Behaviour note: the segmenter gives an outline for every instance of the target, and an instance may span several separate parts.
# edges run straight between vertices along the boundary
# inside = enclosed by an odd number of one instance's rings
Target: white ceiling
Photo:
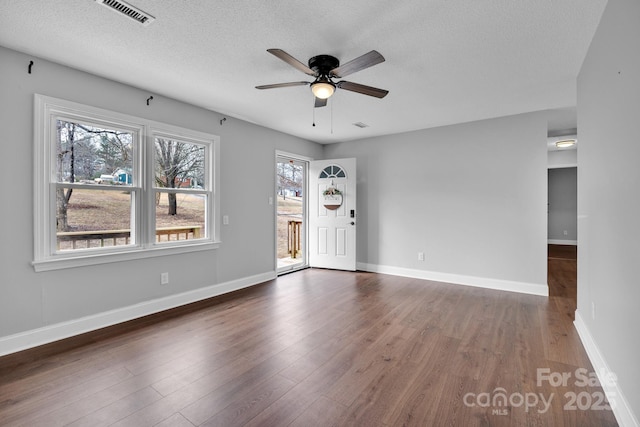
[[[392,2],[387,0],[305,1],[129,0],[131,4],[154,16],[156,21],[146,27],[91,0],[1,0],[0,5],[0,45],[145,89],[151,94],[167,96],[280,131],[322,143],[337,142],[539,110],[554,110],[550,117],[550,130],[575,129],[576,78],[607,0],[411,0]],[[304,63],[311,57],[322,53],[338,57],[343,63],[374,49],[387,58],[384,63],[350,75],[345,80],[390,90],[383,100],[338,89],[325,108],[315,109],[315,128],[313,124],[313,96],[306,86],[257,91],[256,85],[312,79],[265,51],[269,48],[281,48]],[[362,129],[352,125],[357,121],[370,126]]]

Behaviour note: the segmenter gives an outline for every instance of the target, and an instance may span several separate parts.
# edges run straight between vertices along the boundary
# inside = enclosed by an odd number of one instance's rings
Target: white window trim
[[[220,246],[219,165],[220,138],[215,135],[183,128],[47,96],[35,94],[34,99],[34,258],[32,265],[36,272],[70,268],[216,249]],[[116,123],[118,127],[130,130],[140,136],[140,142],[134,157],[137,173],[134,179],[135,186],[128,187],[142,203],[137,203],[142,209],[136,210],[133,227],[141,227],[137,232],[140,240],[133,245],[65,253],[55,252],[56,232],[51,215],[55,215],[55,198],[51,197],[55,166],[52,154],[52,135],[54,123],[50,118],[67,115],[93,123],[103,122],[107,126]],[[155,243],[155,216],[149,207],[154,206],[153,168],[146,166],[153,164],[153,145],[156,134],[206,146],[207,167],[214,170],[206,172],[211,181],[203,192],[209,195],[205,211],[207,227],[205,238],[196,240]],[[96,188],[85,184],[68,184],[78,188]],[[184,191],[176,188],[176,192]]]

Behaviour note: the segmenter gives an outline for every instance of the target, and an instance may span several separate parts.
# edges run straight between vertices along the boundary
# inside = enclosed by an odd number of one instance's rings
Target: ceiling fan
[[[337,88],[379,98],[383,98],[388,94],[387,90],[341,80],[334,83],[333,79],[341,78],[385,61],[384,57],[375,50],[369,52],[342,65],[338,59],[330,55],[320,55],[310,58],[307,66],[286,52],[280,49],[268,49],[267,51],[297,69],[315,78],[313,82],[302,81],[255,86],[259,89],[267,89],[310,85],[311,90],[315,97],[315,107],[322,107],[326,106],[328,98],[332,96]]]

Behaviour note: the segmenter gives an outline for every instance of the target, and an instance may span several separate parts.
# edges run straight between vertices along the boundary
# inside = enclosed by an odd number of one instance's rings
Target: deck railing
[[[84,242],[83,248],[125,245],[129,244],[130,238],[130,229],[123,229],[121,230],[107,230],[85,231],[61,232],[57,232],[57,249],[61,250],[61,243],[70,243],[70,247],[63,249],[78,249],[77,242]],[[183,226],[181,227],[164,227],[156,229],[156,242],[195,239],[201,238],[201,226]],[[91,242],[95,242],[94,246]]]

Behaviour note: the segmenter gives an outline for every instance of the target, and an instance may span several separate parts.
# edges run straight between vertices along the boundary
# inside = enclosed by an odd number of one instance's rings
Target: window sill
[[[32,264],[35,272],[40,272],[65,269],[118,262],[172,255],[211,250],[219,248],[221,242],[217,241],[208,241],[206,242],[177,246],[155,246],[152,248],[138,248],[119,252],[82,255],[66,256],[61,256],[44,260],[33,261]]]

